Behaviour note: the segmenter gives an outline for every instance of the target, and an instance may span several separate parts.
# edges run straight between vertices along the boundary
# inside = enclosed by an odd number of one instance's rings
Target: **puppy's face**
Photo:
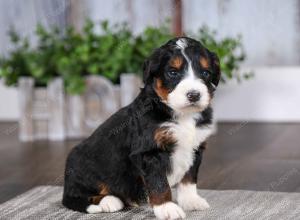
[[[220,74],[219,61],[216,55],[205,48],[199,42],[189,38],[175,38],[156,50],[145,63],[144,68],[144,83],[152,86],[162,101],[178,113],[198,112],[203,110],[209,106],[215,88],[220,80]]]

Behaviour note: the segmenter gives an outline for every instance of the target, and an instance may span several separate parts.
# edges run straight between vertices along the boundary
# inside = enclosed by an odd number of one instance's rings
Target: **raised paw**
[[[167,202],[161,205],[157,205],[153,207],[154,212],[155,216],[159,219],[171,220],[176,219],[181,219],[185,218],[186,215],[185,214],[181,207],[180,207],[176,204],[172,202]]]
[[[188,211],[195,210],[204,210],[209,208],[210,207],[207,201],[203,198],[196,194],[192,195],[188,196],[190,197],[184,196],[182,196],[177,199],[179,205],[185,210],[190,210]]]

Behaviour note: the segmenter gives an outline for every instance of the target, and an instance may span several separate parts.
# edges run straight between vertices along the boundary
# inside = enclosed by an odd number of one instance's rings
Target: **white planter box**
[[[20,140],[25,141],[31,141],[39,139],[59,140],[63,140],[67,138],[79,138],[87,136],[112,114],[121,107],[131,102],[137,95],[142,84],[140,78],[133,74],[123,74],[121,77],[121,82],[120,86],[114,85],[109,81],[103,77],[99,76],[90,76],[86,78],[86,83],[87,87],[85,93],[79,96],[66,95],[64,91],[62,79],[58,78],[49,83],[48,88],[35,88],[33,78],[20,78],[19,83],[19,90],[20,116],[19,125],[20,129],[19,134]]]

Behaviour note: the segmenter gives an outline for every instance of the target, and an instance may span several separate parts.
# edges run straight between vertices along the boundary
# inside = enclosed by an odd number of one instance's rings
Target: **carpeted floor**
[[[300,193],[261,192],[254,191],[232,190],[221,191],[209,190],[199,190],[200,195],[207,199],[211,206],[211,208],[205,211],[201,211],[187,212],[187,219],[228,219],[232,220],[239,219],[270,219],[274,220],[281,219],[300,219]],[[71,211],[65,208],[61,205],[62,187],[56,186],[39,186],[15,198],[0,205],[0,220],[28,220],[65,219],[111,219],[115,220],[132,219],[155,219],[152,211],[150,207],[145,205],[141,207],[115,213],[85,214]]]

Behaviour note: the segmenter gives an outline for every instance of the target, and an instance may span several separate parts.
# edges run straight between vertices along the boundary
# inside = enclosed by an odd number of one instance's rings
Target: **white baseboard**
[[[245,68],[242,70],[252,70],[255,74],[254,78],[244,81],[239,84],[233,81],[224,85],[220,85],[217,91],[214,101],[214,106],[215,116],[218,121],[240,121],[285,122],[300,122],[300,67],[258,67],[254,68]],[[0,110],[0,120],[5,121],[14,120],[12,121],[18,120],[19,116],[18,99],[17,89],[5,87],[0,79],[0,101],[1,105]]]

